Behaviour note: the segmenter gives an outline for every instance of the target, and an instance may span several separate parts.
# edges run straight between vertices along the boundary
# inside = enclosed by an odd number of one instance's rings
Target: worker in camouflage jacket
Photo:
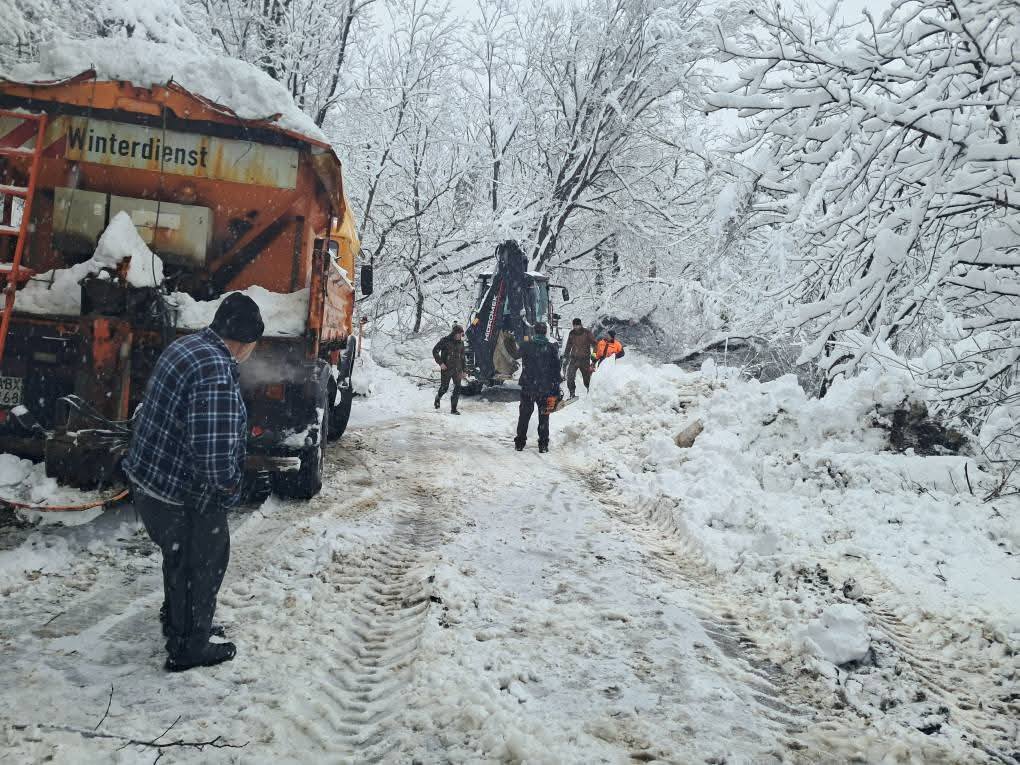
[[[568,335],[564,351],[567,360],[566,379],[569,395],[572,399],[576,397],[576,377],[579,370],[581,372],[582,380],[586,390],[589,388],[592,370],[592,355],[595,349],[597,340],[591,330],[584,327],[580,318],[574,318],[573,327]]]
[[[464,337],[464,329],[459,325],[454,325],[450,334],[442,338],[433,348],[433,357],[440,368],[441,376],[440,387],[434,401],[435,409],[440,409],[442,398],[450,388],[452,382],[453,388],[451,400],[451,414],[459,415],[458,406],[461,389],[461,384],[465,375],[466,365]]]
[[[531,417],[537,406],[538,412],[538,436],[540,453],[548,452],[550,434],[549,417],[561,396],[561,369],[557,345],[548,341],[546,324],[539,322],[534,327],[534,335],[520,345],[519,352],[523,367],[519,380],[521,396],[515,448],[521,452],[526,444]]]

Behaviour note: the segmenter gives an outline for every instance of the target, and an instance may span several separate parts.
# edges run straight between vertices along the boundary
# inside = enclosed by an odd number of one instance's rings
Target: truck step
[[[0,195],[17,196],[22,198],[27,197],[28,191],[29,191],[27,187],[0,184]]]
[[[4,226],[0,226],[0,236],[15,236],[15,237],[20,235],[20,227]]]

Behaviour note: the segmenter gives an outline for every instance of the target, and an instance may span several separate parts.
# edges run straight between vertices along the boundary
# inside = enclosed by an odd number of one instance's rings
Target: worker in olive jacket
[[[589,388],[593,366],[592,365],[592,357],[597,341],[591,330],[584,327],[580,318],[574,318],[573,326],[567,338],[564,351],[567,359],[566,381],[570,398],[576,397],[576,381],[577,371],[581,372],[582,380],[586,390]]]
[[[435,398],[434,405],[436,409],[440,408],[442,398],[449,389],[452,381],[453,387],[451,402],[451,413],[459,416],[458,405],[462,382],[465,374],[466,366],[464,335],[464,329],[459,325],[454,325],[450,334],[442,338],[433,348],[433,356],[440,369],[441,375],[440,388]]]

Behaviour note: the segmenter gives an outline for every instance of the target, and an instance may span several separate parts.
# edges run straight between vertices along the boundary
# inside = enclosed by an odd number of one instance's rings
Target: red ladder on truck
[[[17,285],[32,275],[30,270],[21,268],[21,261],[27,245],[31,216],[31,211],[44,145],[47,115],[17,111],[0,110],[0,118],[10,118],[36,124],[34,147],[0,145],[0,158],[31,158],[26,186],[0,184],[0,196],[7,198],[0,213],[0,239],[16,237],[16,242],[13,259],[10,263],[0,263],[0,280],[5,280],[6,284],[3,290],[5,298],[0,325],[0,363],[2,363],[10,322],[14,307]],[[17,197],[24,199],[19,225],[12,225],[13,210],[12,199]]]

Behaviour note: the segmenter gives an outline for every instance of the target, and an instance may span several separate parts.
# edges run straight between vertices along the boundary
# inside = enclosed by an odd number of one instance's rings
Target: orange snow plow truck
[[[326,441],[343,433],[353,404],[352,373],[358,339],[352,331],[355,273],[359,244],[344,190],[340,161],[319,131],[294,129],[277,118],[243,119],[229,108],[173,83],[141,86],[120,80],[103,80],[91,69],[67,80],[20,83],[0,78],[0,285],[4,290],[0,335],[0,450],[45,461],[48,476],[85,489],[115,482],[130,435],[131,420],[160,352],[177,337],[207,326],[224,295],[243,290],[260,305],[267,331],[251,361],[242,366],[242,388],[249,411],[247,470],[271,472],[277,493],[306,499],[321,490]],[[362,294],[371,293],[371,266],[361,267]]]

